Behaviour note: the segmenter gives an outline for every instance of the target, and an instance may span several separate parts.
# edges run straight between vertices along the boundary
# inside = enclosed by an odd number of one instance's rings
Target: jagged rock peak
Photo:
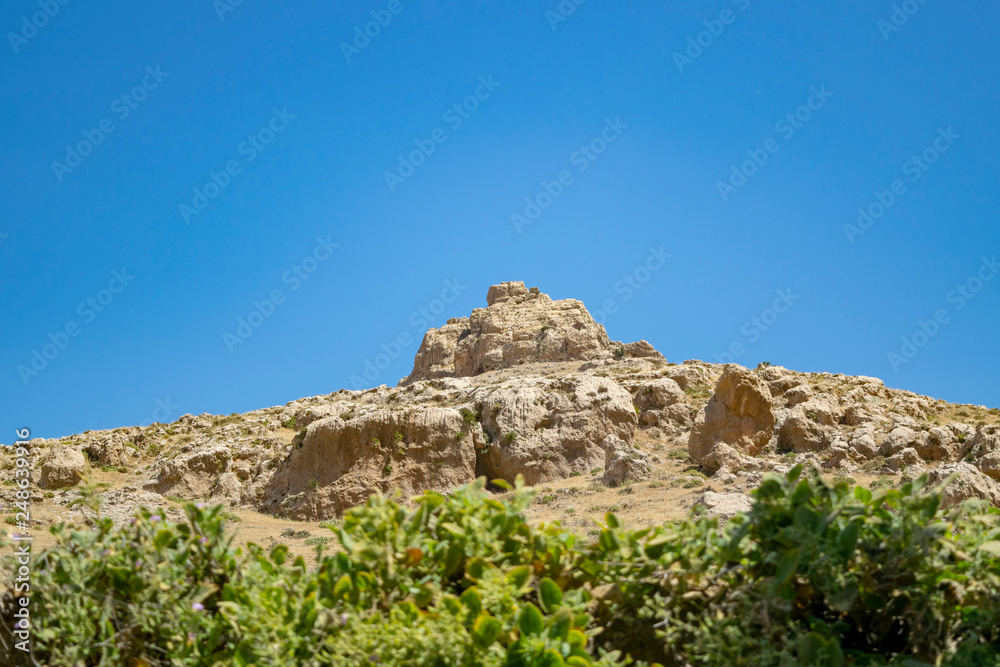
[[[450,319],[444,327],[427,331],[415,358],[413,372],[403,380],[403,384],[440,377],[468,377],[503,368],[530,363],[561,361],[586,361],[632,357],[662,357],[651,345],[644,341],[626,344],[610,340],[604,328],[593,319],[582,302],[575,299],[554,300],[536,287],[527,288],[522,281],[510,281],[491,286],[487,294],[487,308],[476,308],[470,316]]]

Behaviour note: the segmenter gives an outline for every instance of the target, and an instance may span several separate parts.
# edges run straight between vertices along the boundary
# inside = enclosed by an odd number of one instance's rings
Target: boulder
[[[74,486],[80,481],[88,466],[85,458],[80,451],[72,448],[56,445],[43,459],[40,466],[40,474],[38,480],[38,487],[45,489],[54,489]]]
[[[811,416],[805,409],[806,404],[802,404],[795,407],[784,421],[778,432],[778,448],[782,451],[790,451],[798,453],[821,451],[831,442],[833,434],[832,428],[822,425]]]
[[[290,455],[279,465],[264,492],[261,509],[298,519],[318,520],[339,515],[347,508],[363,503],[371,493],[398,489],[405,497],[429,489],[447,490],[473,481],[476,476],[476,449],[485,446],[482,430],[465,423],[458,409],[429,407],[419,410],[378,409],[360,416],[325,418],[312,423]]]
[[[151,473],[151,479],[144,485],[145,489],[167,496],[174,496],[190,500],[210,497],[216,486],[219,475],[227,470],[232,458],[232,452],[226,445],[219,443],[203,443],[199,445],[187,445],[175,458],[162,458],[157,461]]]
[[[774,428],[774,415],[770,392],[766,383],[754,372],[742,367],[728,364],[715,389],[715,393],[697,416],[689,438],[688,448],[691,459],[698,464],[704,463],[717,443],[724,443],[744,454],[756,457],[771,438]]]
[[[813,390],[807,384],[799,384],[785,392],[783,397],[790,408],[807,401],[813,398],[814,394]]]
[[[583,473],[606,464],[606,448],[601,444],[611,434],[626,443],[632,443],[638,420],[631,395],[615,382],[606,378],[574,375],[560,380],[533,378],[482,389],[474,395],[483,426],[491,441],[479,454],[479,470],[491,479],[499,478],[511,481],[521,474],[529,485],[569,477],[573,472]]]
[[[907,447],[895,453],[887,459],[886,464],[893,471],[898,472],[910,467],[922,465],[923,461],[915,448]]]
[[[646,478],[650,475],[652,468],[647,455],[643,452],[630,446],[615,435],[609,435],[601,444],[606,453],[605,471],[602,480],[604,484],[613,487],[629,482],[639,481]]]
[[[947,464],[931,469],[928,473],[928,485],[932,487],[940,484],[952,474],[956,474],[956,478],[942,490],[943,506],[948,507],[970,498],[982,499],[996,507],[1000,507],[1000,483],[992,479],[970,464],[965,462]]]
[[[746,495],[735,493],[720,493],[708,491],[702,494],[695,502],[695,507],[705,507],[705,516],[714,517],[724,521],[740,513],[749,512],[752,507],[751,499]]]

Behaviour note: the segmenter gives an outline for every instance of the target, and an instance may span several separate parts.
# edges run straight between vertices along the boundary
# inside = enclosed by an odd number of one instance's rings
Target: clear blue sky
[[[751,367],[764,359],[796,369],[879,376],[888,384],[959,402],[1000,406],[1000,282],[988,260],[1000,254],[999,3],[912,2],[892,25],[893,3],[854,0],[805,6],[745,0],[689,3],[611,2],[558,3],[420,1],[280,4],[263,2],[82,3],[35,2],[12,0],[0,8],[2,96],[0,146],[1,442],[12,442],[17,427],[46,438],[196,413],[245,411],[355,385],[370,361],[371,385],[395,383],[409,372],[423,329],[483,305],[489,284],[520,279],[558,298],[581,298],[618,340],[648,339],[671,360],[727,358]],[[879,215],[858,228],[859,206]]]

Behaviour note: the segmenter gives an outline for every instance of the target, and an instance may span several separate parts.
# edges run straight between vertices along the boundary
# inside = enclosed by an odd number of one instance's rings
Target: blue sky
[[[423,330],[483,305],[489,284],[520,279],[558,298],[581,298],[616,340],[648,339],[672,361],[694,358],[883,377],[887,384],[959,402],[998,406],[1000,280],[993,280],[1000,247],[999,43],[995,40],[1000,3],[840,2],[801,7],[747,0],[685,3],[680,9],[651,2],[458,3],[443,0],[279,5],[258,0],[145,3],[12,0],[0,9],[3,104],[0,108],[0,299],[0,442],[12,442],[19,427],[43,438],[200,413],[245,411],[358,384],[394,384],[409,372]]]

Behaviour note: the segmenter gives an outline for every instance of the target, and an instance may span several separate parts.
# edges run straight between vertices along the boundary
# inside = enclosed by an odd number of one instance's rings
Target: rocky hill
[[[926,470],[937,480],[957,471],[946,501],[979,496],[1000,507],[1000,409],[954,404],[887,387],[878,378],[800,372],[766,364],[754,369],[696,361],[670,362],[645,341],[624,344],[612,341],[579,300],[556,300],[518,281],[490,287],[486,306],[426,333],[410,374],[395,387],[382,386],[363,391],[341,390],[243,414],[183,416],[174,423],[89,432],[55,440],[33,440],[35,522],[82,521],[89,510],[72,506],[82,475],[107,484],[105,514],[125,522],[137,505],[170,505],[189,498],[227,503],[235,516],[316,521],[333,518],[377,492],[400,490],[405,497],[426,489],[448,490],[483,476],[511,481],[520,474],[530,484],[545,487],[534,509],[539,517],[584,521],[584,505],[596,514],[614,506],[625,515],[658,522],[677,515],[697,501],[722,514],[733,512],[766,471],[784,471],[805,460],[834,476],[850,476],[875,486],[893,486]],[[14,460],[9,450],[3,452],[0,498],[6,507],[14,504]]]

